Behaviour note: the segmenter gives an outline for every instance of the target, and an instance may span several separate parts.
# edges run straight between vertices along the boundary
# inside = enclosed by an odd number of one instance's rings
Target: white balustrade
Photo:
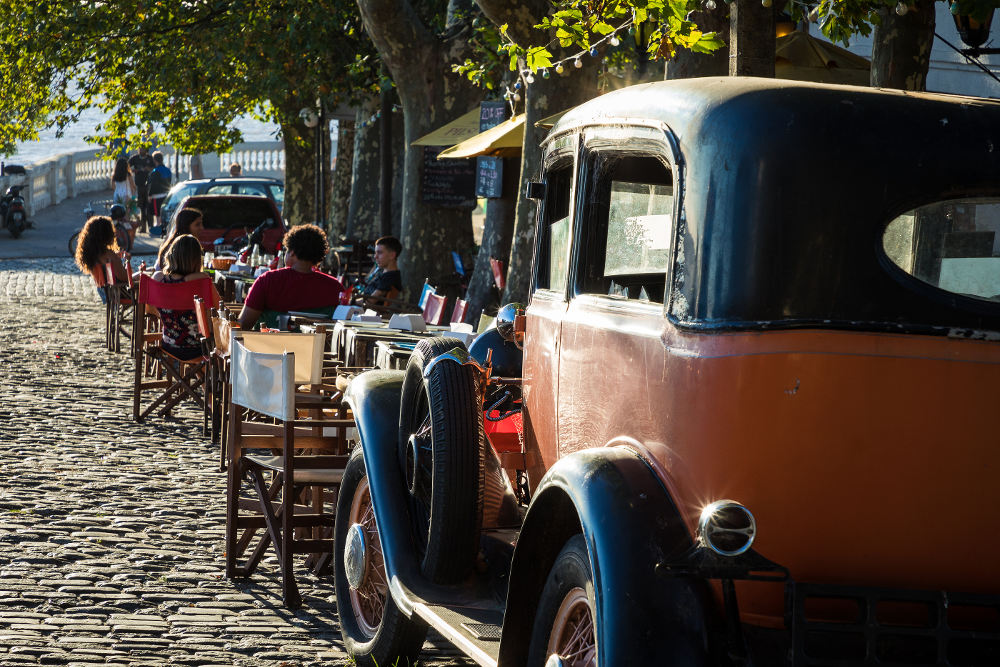
[[[66,199],[88,193],[110,190],[114,161],[100,157],[98,150],[86,150],[56,156],[27,166],[25,175],[8,174],[0,177],[0,195],[11,185],[26,185],[22,192],[29,216],[34,216],[42,209],[57,204]],[[201,155],[203,173],[207,177],[228,176],[230,163],[237,162],[242,166],[242,176],[283,178],[285,161],[283,141],[239,143],[226,153]],[[164,153],[165,163],[173,173],[175,182],[190,178],[191,156],[184,154],[177,156],[170,146],[158,148]]]

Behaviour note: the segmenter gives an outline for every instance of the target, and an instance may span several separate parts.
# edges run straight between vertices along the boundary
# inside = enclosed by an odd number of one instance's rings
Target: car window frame
[[[666,317],[669,311],[681,228],[684,197],[684,162],[676,137],[666,124],[658,121],[637,121],[633,119],[609,119],[601,124],[584,127],[579,151],[577,181],[577,209],[575,219],[580,222],[575,227],[571,248],[571,279],[568,288],[570,301],[579,300],[592,302],[607,307],[657,313]],[[593,156],[600,153],[639,157],[654,157],[664,162],[670,174],[673,188],[668,262],[664,276],[664,290],[662,302],[649,302],[619,296],[579,291],[584,227],[587,223],[585,208],[593,177],[590,172]]]
[[[568,234],[569,242],[567,246],[567,277],[565,286],[562,291],[540,286],[542,243],[547,240],[543,227],[548,211],[549,200],[547,192],[537,207],[536,216],[534,248],[531,275],[532,294],[542,292],[563,302],[568,302],[569,290],[573,280],[573,269],[572,265],[573,241],[576,226],[580,137],[578,133],[568,133],[549,140],[551,145],[543,156],[540,178],[544,181],[545,174],[556,168],[562,163],[569,161],[570,187],[568,210]]]

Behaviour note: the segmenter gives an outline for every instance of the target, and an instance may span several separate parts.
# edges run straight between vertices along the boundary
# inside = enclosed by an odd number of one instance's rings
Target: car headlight
[[[754,541],[756,533],[756,522],[750,511],[740,503],[730,500],[720,500],[709,504],[702,510],[697,531],[697,539],[700,544],[723,556],[737,556],[749,550]]]

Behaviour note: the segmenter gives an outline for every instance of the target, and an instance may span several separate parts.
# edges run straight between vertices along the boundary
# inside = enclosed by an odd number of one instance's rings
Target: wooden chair
[[[428,293],[422,311],[425,322],[431,325],[440,325],[444,316],[444,308],[448,297],[434,293]]]
[[[135,302],[135,295],[131,272],[127,269],[128,283],[116,283],[111,262],[103,264],[106,278],[108,302],[107,307],[108,316],[109,350],[116,352],[121,352],[121,338],[123,334],[130,342],[132,339],[132,313]]]
[[[464,323],[468,308],[468,303],[466,300],[458,298],[455,303],[449,323],[453,324]]]
[[[193,310],[195,295],[213,304],[215,295],[210,279],[176,283],[159,283],[144,274],[140,278],[137,303],[133,311],[133,332],[143,332],[141,339],[135,346],[135,365],[133,395],[133,418],[140,422],[155,409],[162,405],[159,415],[166,416],[176,404],[187,397],[203,408],[204,396],[197,391],[204,383],[208,359],[203,355],[190,360],[180,360],[162,349],[162,333],[144,333],[145,306],[173,310]],[[162,374],[148,380],[143,371],[146,359],[154,360]],[[163,390],[144,410],[140,411],[142,393],[149,390]]]
[[[105,319],[106,347],[110,352],[113,348],[112,333],[110,324],[111,312],[111,305],[108,287],[109,285],[104,265],[97,265],[91,271],[91,275],[95,285],[105,305]]]
[[[227,470],[228,414],[230,387],[230,375],[229,352],[233,334],[240,330],[239,324],[228,317],[221,307],[211,319],[213,332],[214,345],[209,363],[212,378],[216,385],[212,395],[213,399],[211,410],[212,432],[212,443],[220,445],[220,471]]]
[[[330,555],[333,549],[333,514],[327,512],[322,489],[339,488],[347,458],[347,439],[339,432],[354,425],[351,419],[302,418],[297,411],[315,407],[315,403],[296,395],[296,366],[294,353],[269,354],[250,351],[238,337],[231,341],[231,368],[230,445],[227,488],[226,555],[226,577],[249,577],[256,569],[270,545],[277,554],[281,574],[284,605],[293,609],[302,605],[293,570],[294,554]],[[272,424],[247,421],[250,412],[274,419]],[[255,498],[240,499],[245,477]],[[256,537],[257,541],[242,565],[240,561]],[[270,488],[264,475],[271,477]]]

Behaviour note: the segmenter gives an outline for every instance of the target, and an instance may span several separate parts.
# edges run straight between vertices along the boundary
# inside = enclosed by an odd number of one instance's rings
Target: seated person
[[[307,224],[295,226],[285,234],[281,245],[285,250],[285,267],[266,272],[255,281],[248,294],[239,318],[241,328],[248,330],[255,326],[264,311],[285,312],[337,307],[343,287],[336,278],[315,269],[328,253],[328,243],[325,232],[316,225]]]
[[[115,283],[125,283],[128,279],[128,275],[118,254],[120,250],[117,246],[113,221],[107,216],[95,216],[88,219],[79,235],[75,257],[76,264],[85,273],[91,273],[95,267],[110,263]]]
[[[364,296],[383,297],[390,296],[390,292],[395,289],[397,293],[402,291],[402,285],[401,274],[397,265],[397,259],[402,250],[402,246],[399,240],[391,235],[377,239],[375,246],[375,256],[376,268],[368,277],[363,292]]]
[[[160,309],[159,313],[162,326],[162,349],[180,360],[194,359],[202,354],[196,315],[192,304],[192,310],[176,310]],[[211,277],[202,271],[203,254],[200,241],[192,235],[181,235],[173,241],[164,254],[164,269],[154,273],[153,280],[164,283],[177,283],[197,280]],[[213,307],[221,301],[213,285]]]

